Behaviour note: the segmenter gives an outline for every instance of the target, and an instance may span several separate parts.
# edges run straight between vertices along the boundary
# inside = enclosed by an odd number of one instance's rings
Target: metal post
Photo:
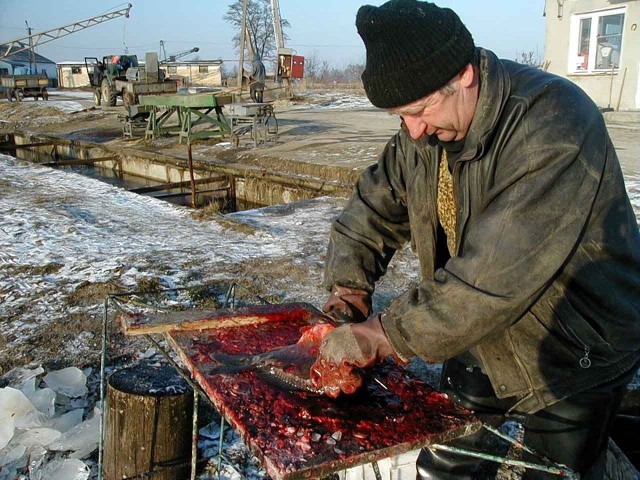
[[[238,75],[238,79],[237,77],[238,84],[237,84],[240,95],[242,94],[242,83],[244,60],[245,38],[246,26],[246,22],[247,0],[243,0],[242,17],[241,23],[242,23],[241,29],[240,46],[240,52]]]
[[[224,430],[225,420],[223,415],[221,415],[220,430],[219,442],[218,457],[217,468],[218,476],[220,477],[221,464],[222,460],[222,456],[224,437]]]
[[[192,147],[189,139],[187,144],[188,150],[188,163],[191,185],[191,202],[192,208],[196,208],[196,186],[195,182],[193,165],[192,152]]]
[[[103,466],[104,436],[105,428],[105,381],[106,359],[107,337],[108,315],[108,308],[109,296],[107,296],[104,302],[104,306],[102,328],[101,356],[100,373],[100,405],[101,411],[99,440],[98,457],[98,480],[102,480],[103,476],[102,468]]]
[[[193,389],[193,411],[192,422],[193,420],[192,429],[192,441],[191,464],[191,480],[195,480],[196,476],[197,453],[198,437],[198,417],[199,395],[197,389]]]
[[[37,75],[37,66],[34,48],[33,43],[32,30],[29,26],[27,21],[25,19],[25,24],[27,25],[27,29],[29,38],[29,59],[30,65],[29,69],[31,74],[36,73]]]

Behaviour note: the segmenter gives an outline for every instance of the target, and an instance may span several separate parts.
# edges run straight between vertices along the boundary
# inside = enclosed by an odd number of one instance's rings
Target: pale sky
[[[132,0],[133,7],[129,18],[114,19],[41,46],[36,51],[54,61],[80,61],[86,56],[99,57],[110,54],[123,53],[125,44],[130,52],[142,57],[146,51],[159,51],[160,40],[164,40],[168,55],[199,46],[199,58],[231,60],[238,58],[231,44],[232,30],[223,19],[231,0]],[[383,1],[349,0],[280,0],[281,15],[290,22],[291,27],[285,30],[289,38],[286,46],[295,50],[297,54],[307,56],[316,52],[318,57],[338,67],[343,67],[350,63],[364,63],[365,51],[355,27],[355,14],[362,4],[382,5]],[[544,47],[544,0],[441,0],[438,4],[455,10],[471,32],[477,45],[493,50],[499,57],[513,59],[522,51],[535,51],[542,58]],[[26,20],[35,33],[55,28],[102,14],[115,8],[123,8],[127,3],[117,4],[112,0],[0,0],[0,43],[26,36]]]

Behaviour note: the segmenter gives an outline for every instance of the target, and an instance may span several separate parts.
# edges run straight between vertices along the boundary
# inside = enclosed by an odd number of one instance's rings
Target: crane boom
[[[0,59],[5,58],[9,56],[38,46],[93,26],[122,16],[129,17],[129,12],[132,7],[131,3],[125,8],[109,12],[101,15],[53,29],[17,39],[4,43],[0,44]],[[31,45],[25,42],[31,41]]]

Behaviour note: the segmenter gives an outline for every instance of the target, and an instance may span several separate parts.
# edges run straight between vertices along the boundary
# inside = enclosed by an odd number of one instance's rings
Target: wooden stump
[[[192,388],[172,367],[157,367],[139,364],[115,372],[108,377],[106,400],[104,465],[103,470],[105,480],[120,480],[132,477],[159,480],[176,480],[189,478],[190,466],[193,399]]]

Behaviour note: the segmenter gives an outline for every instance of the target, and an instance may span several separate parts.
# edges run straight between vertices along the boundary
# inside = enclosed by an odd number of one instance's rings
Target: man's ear
[[[473,66],[470,62],[459,72],[461,86],[467,88],[473,85],[475,75]]]

